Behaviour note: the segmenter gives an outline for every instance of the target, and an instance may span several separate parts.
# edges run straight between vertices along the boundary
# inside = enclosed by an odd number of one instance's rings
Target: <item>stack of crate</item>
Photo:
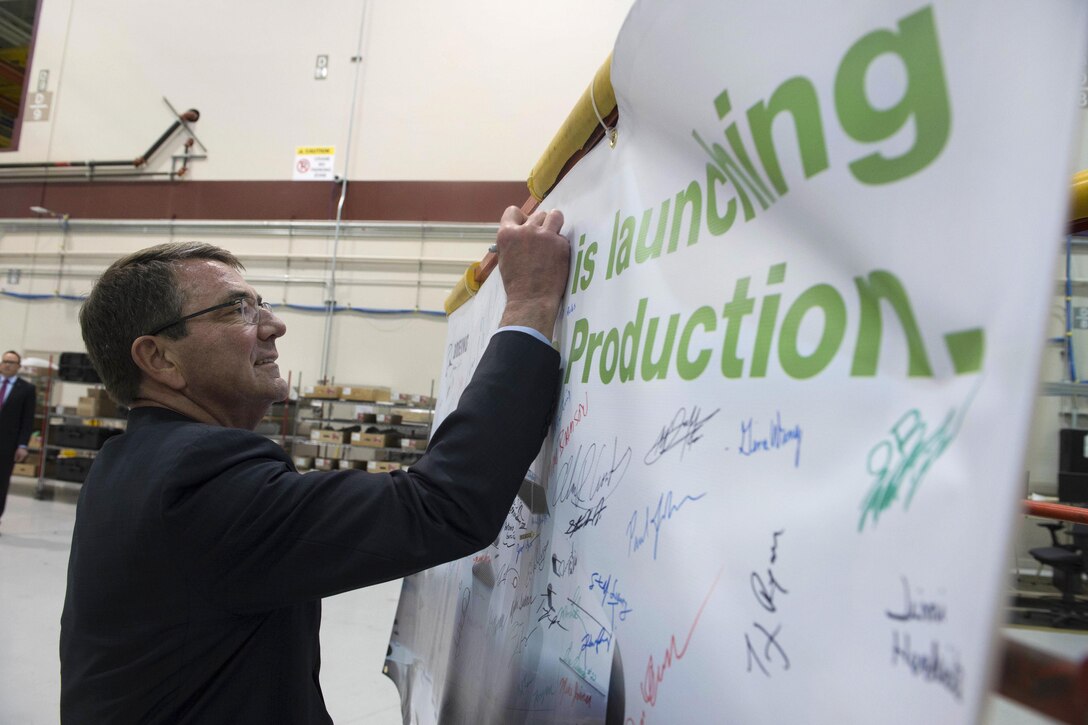
[[[72,352],[62,352],[60,355],[58,376],[62,381],[93,383],[102,383],[92,364],[88,355],[84,353]]]

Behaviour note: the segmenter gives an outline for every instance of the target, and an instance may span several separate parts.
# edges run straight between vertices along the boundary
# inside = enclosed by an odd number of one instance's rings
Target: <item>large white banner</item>
[[[558,336],[566,372],[552,433],[496,544],[467,559],[407,581],[389,663],[412,722],[518,723],[714,723],[976,722],[992,682],[997,626],[1023,478],[1023,455],[1068,191],[1086,25],[1085,3],[1071,0],[986,0],[771,3],[659,0],[636,3],[616,43],[612,76],[621,113],[615,147],[603,143],[578,164],[544,203],[565,212],[574,264]],[[443,404],[451,407],[501,309],[501,281],[495,277],[469,306],[452,315]]]

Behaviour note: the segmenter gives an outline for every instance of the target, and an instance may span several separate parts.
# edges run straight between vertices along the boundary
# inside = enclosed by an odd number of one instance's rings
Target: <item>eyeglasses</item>
[[[259,324],[260,314],[262,310],[272,315],[272,306],[266,301],[254,303],[246,296],[226,302],[218,304],[178,318],[156,328],[145,335],[152,336],[156,335],[168,328],[180,323],[208,313],[233,306],[238,306],[240,315],[245,323],[249,325]]]

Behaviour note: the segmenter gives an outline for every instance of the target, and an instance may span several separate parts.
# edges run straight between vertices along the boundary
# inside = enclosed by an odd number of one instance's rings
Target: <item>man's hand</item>
[[[559,234],[563,221],[562,213],[557,210],[535,212],[527,218],[518,207],[510,206],[502,216],[496,242],[499,267],[507,296],[507,303],[500,326],[518,325],[534,328],[550,339],[566,285],[569,271],[570,247],[568,240]]]
[[[20,447],[15,450],[14,456],[14,463],[21,463],[27,459],[29,454],[28,449]]]

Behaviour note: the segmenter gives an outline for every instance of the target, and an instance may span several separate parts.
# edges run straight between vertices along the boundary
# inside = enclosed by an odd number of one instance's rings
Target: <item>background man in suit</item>
[[[3,514],[14,464],[26,460],[28,453],[28,444],[33,428],[36,393],[34,385],[17,376],[22,357],[16,352],[9,350],[0,355],[0,518]]]
[[[348,470],[299,474],[283,448],[252,431],[271,405],[289,392],[276,364],[276,341],[287,328],[239,273],[240,265],[228,251],[200,243],[161,245],[116,261],[98,281],[79,314],[89,355],[113,399],[131,407],[126,432],[109,440],[98,454],[79,494],[61,626],[61,718],[64,723],[329,723],[319,681],[320,598],[400,577],[476,552],[494,540],[547,431],[559,385],[559,356],[549,343],[568,276],[570,243],[559,234],[564,219],[556,210],[526,216],[511,206],[502,217],[496,244],[507,301],[503,316],[456,408],[433,433],[427,452],[410,469],[379,474]]]

